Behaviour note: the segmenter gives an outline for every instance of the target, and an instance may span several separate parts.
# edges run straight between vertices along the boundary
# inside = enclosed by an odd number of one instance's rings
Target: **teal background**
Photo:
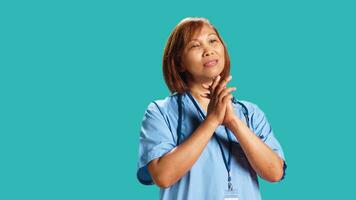
[[[261,180],[262,199],[345,199],[354,196],[352,187],[355,176],[354,142],[356,138],[355,127],[355,57],[356,53],[355,4],[351,1],[234,1],[185,1],[162,1],[1,1],[0,6],[0,199],[158,199],[158,187],[140,185],[136,179],[136,167],[140,124],[146,107],[152,100],[166,97],[169,93],[162,77],[161,64],[163,49],[170,32],[181,19],[190,16],[202,16],[207,18],[216,26],[227,45],[232,63],[232,86],[237,86],[236,96],[257,104],[264,111],[284,149],[288,165],[286,179],[279,183],[269,183]]]

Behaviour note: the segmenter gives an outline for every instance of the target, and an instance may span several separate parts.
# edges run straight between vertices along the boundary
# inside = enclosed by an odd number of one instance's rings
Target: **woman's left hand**
[[[230,81],[232,77],[231,76],[225,81],[221,80],[218,84],[209,84],[211,85],[202,84],[202,86],[206,89],[208,89],[210,93],[205,95],[205,97],[210,98],[210,94],[214,94],[215,93],[219,94],[219,93],[227,91],[226,88],[227,82],[229,82]],[[230,102],[226,104],[226,109],[224,119],[222,124],[226,126],[227,128],[234,120],[238,119],[235,114],[232,104],[231,100]]]
[[[227,127],[229,127],[230,124],[234,122],[234,120],[238,119],[237,118],[234,111],[232,104],[232,102],[230,102],[230,103],[225,106],[227,106],[226,109],[225,116],[223,124]]]

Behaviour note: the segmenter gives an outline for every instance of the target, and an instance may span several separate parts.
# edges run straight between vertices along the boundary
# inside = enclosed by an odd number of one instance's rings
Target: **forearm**
[[[157,185],[161,187],[168,187],[172,185],[176,182],[185,174],[189,171],[199,157],[212,136],[218,125],[208,118],[203,121],[199,127],[193,132],[191,136],[182,143],[176,147],[171,151],[160,158],[152,161],[149,166],[149,170],[153,178]]]
[[[268,146],[259,138],[240,120],[236,118],[236,119],[231,122],[228,126],[235,136],[239,142],[248,160],[252,167],[256,172],[260,176],[265,179],[269,181],[274,182],[280,180],[283,175],[283,160]]]

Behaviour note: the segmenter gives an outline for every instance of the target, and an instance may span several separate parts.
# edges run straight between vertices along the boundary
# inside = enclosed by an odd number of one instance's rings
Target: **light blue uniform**
[[[228,176],[224,161],[217,140],[212,137],[199,158],[192,167],[180,180],[170,187],[165,189],[160,188],[160,199],[165,200],[216,200],[223,199],[224,193],[228,186],[227,182]],[[137,177],[140,182],[147,185],[154,184],[150,175],[147,169],[147,164],[154,159],[162,156],[172,150],[177,144],[177,135],[178,113],[177,95],[175,94],[161,100],[154,101],[158,104],[150,103],[144,115],[142,123],[139,144],[139,155]],[[258,181],[256,173],[250,165],[236,138],[232,133],[231,169],[232,185],[237,191],[240,200],[257,200],[261,199]],[[257,105],[247,101],[240,101],[247,107],[250,126],[254,133],[284,160],[285,160],[281,146],[274,136],[272,129],[263,112]],[[182,94],[182,122],[180,144],[190,136],[203,120],[203,118],[188,97],[187,93]],[[228,140],[224,126],[219,126],[215,131],[221,142],[224,150],[225,155],[228,155]],[[237,116],[246,123],[241,104],[234,103],[233,107]],[[200,108],[206,116],[206,112],[200,107]],[[286,169],[286,163],[284,169]]]

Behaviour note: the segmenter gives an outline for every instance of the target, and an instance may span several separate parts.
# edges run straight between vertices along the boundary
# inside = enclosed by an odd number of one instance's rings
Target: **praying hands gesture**
[[[210,99],[207,112],[207,118],[213,118],[218,125],[225,125],[227,128],[235,120],[239,120],[235,113],[233,109],[231,99],[232,101],[233,95],[230,93],[237,89],[234,87],[226,87],[228,82],[233,78],[230,76],[222,80],[220,76],[218,76],[213,79],[212,83],[208,84],[202,84],[202,87],[208,90],[208,92],[200,96]]]

